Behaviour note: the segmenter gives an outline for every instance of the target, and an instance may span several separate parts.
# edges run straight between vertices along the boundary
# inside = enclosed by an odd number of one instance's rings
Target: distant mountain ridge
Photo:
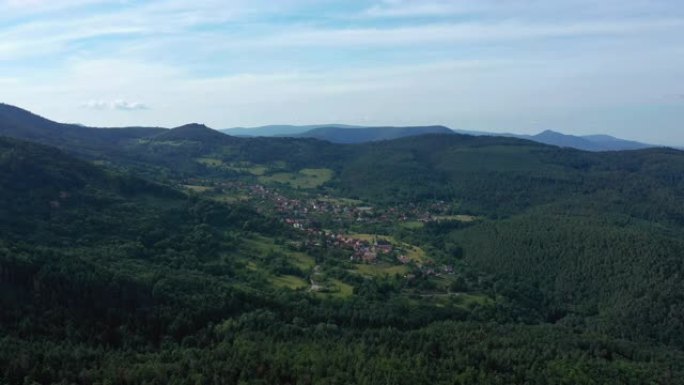
[[[270,125],[255,127],[237,127],[218,130],[221,132],[229,135],[236,136],[252,137],[263,136],[269,137],[272,136],[286,136],[302,134],[304,132],[320,128],[330,127],[339,128],[363,128],[359,126],[341,124],[322,124],[318,125]]]
[[[428,134],[446,134],[457,133],[476,136],[500,136],[531,140],[539,143],[588,151],[610,151],[633,150],[657,147],[664,147],[602,135],[575,136],[547,130],[536,135],[525,135],[453,129],[443,126],[389,127],[370,127],[339,124],[304,125],[273,125],[251,128],[240,127],[220,130],[214,130],[204,125],[190,124],[171,129],[158,127],[95,128],[77,124],[68,124],[55,122],[15,106],[0,103],[0,136],[6,136],[64,148],[77,147],[81,152],[96,151],[106,147],[122,145],[139,139],[152,140],[187,140],[225,143],[239,137],[280,137],[313,138],[330,142],[351,144],[395,139]]]
[[[532,136],[518,135],[517,137],[531,140],[546,144],[555,145],[561,147],[566,147],[589,151],[610,151],[633,150],[649,148],[658,146],[632,141],[621,139],[606,135],[595,135],[579,136],[569,135],[550,130],[546,130],[541,133]]]
[[[446,127],[442,126],[419,126],[415,127],[378,127],[356,128],[322,127],[316,128],[297,135],[295,137],[303,137],[329,141],[333,143],[348,144],[362,143],[396,139],[429,134],[453,134],[453,131]]]
[[[314,138],[335,143],[359,143],[395,139],[427,134],[443,134],[456,133],[475,136],[500,136],[531,140],[540,143],[589,151],[612,151],[633,150],[657,147],[661,146],[622,139],[602,134],[579,136],[565,134],[551,130],[547,130],[535,135],[528,135],[509,133],[493,133],[493,132],[453,129],[443,126],[390,127],[360,126],[337,124],[322,124],[320,125],[273,125],[250,128],[243,127],[219,130],[224,133],[237,136],[254,137],[258,136],[271,137],[285,136]]]

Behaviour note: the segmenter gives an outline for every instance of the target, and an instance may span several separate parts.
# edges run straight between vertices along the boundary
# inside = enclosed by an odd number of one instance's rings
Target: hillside
[[[294,251],[277,239],[298,240],[302,236],[242,205],[224,205],[93,166],[51,148],[0,138],[0,186],[3,234],[0,240],[0,369],[3,380],[13,384],[27,379],[44,384],[66,381],[138,383],[157,380],[181,381],[190,375],[203,381],[226,377],[273,383],[287,383],[300,379],[376,384],[379,371],[388,370],[382,377],[394,383],[450,382],[456,369],[464,384],[472,381],[558,383],[578,375],[608,383],[642,383],[654,378],[681,378],[684,354],[642,342],[647,337],[678,346],[679,340],[662,338],[679,333],[675,313],[669,318],[674,324],[657,323],[664,335],[643,336],[639,331],[630,332],[639,343],[613,339],[607,336],[628,331],[601,312],[608,300],[628,293],[607,284],[600,296],[591,296],[591,285],[583,293],[595,300],[599,315],[609,327],[579,326],[583,312],[593,317],[591,303],[580,303],[571,317],[554,302],[547,303],[549,283],[567,276],[561,259],[530,270],[539,256],[517,257],[520,250],[530,250],[526,235],[527,227],[505,221],[487,221],[472,226],[432,225],[395,236],[430,247],[457,240],[464,249],[466,261],[496,275],[495,285],[490,277],[459,263],[458,297],[429,294],[451,277],[418,276],[409,282],[399,276],[359,276],[352,272],[364,265],[341,261],[337,250],[316,248]],[[668,271],[668,285],[681,281],[676,265],[661,266],[647,278],[649,297],[663,288],[658,272]],[[680,243],[674,239],[658,242],[662,250],[642,256],[639,247],[630,254],[635,261],[660,261]],[[586,243],[582,230],[596,235],[592,228],[559,227],[558,236],[577,233],[578,239],[534,239],[542,251],[546,241]],[[300,289],[306,278],[335,285],[335,290],[316,293]],[[580,255],[583,264],[590,264],[603,249],[600,238]],[[644,303],[633,310],[653,315],[666,303]],[[565,280],[563,304],[578,284]],[[504,249],[517,259],[503,263],[496,256]],[[636,235],[634,246],[651,242],[650,237]],[[648,320],[629,318],[635,327],[643,327]],[[386,368],[400,368],[410,361],[411,373]],[[520,283],[516,268],[525,270],[526,281]],[[597,284],[600,275],[584,281],[583,285]],[[623,229],[610,227],[618,239]],[[470,357],[454,361],[455,353]],[[630,273],[633,261],[622,269]],[[366,364],[354,370],[360,358]],[[545,323],[561,317],[562,323]],[[600,334],[584,334],[584,328]],[[424,138],[443,141],[442,136]],[[544,229],[556,229],[553,222]]]
[[[183,381],[190,374],[203,383],[223,378],[250,383],[425,383],[451,383],[455,371],[461,383],[675,383],[684,376],[684,297],[684,205],[684,152],[665,148],[607,152],[578,151],[511,137],[430,134],[344,145],[311,138],[235,138],[194,123],[99,149],[68,140],[62,149],[0,137],[0,361],[0,381],[142,383]],[[48,124],[36,117],[36,128]]]
[[[158,128],[138,127],[113,128],[109,129],[88,127],[79,125],[58,123],[44,118],[22,109],[5,104],[0,104],[0,136],[11,137],[59,147],[64,149],[77,150],[83,153],[91,153],[95,151],[103,151],[135,139],[151,136],[160,133],[163,129]]]
[[[658,146],[651,145],[634,141],[625,140],[608,135],[586,135],[581,137],[595,144],[601,146],[601,149],[607,151],[613,151],[632,150],[649,148]]]
[[[233,137],[212,129],[204,125],[194,123],[177,127],[166,131],[152,137],[150,139],[157,141],[189,141],[209,143],[224,144],[230,143],[234,141]]]
[[[658,146],[650,145],[633,141],[629,141],[606,135],[596,135],[578,136],[568,135],[549,130],[547,130],[536,135],[530,136],[517,136],[519,137],[536,141],[540,143],[548,144],[562,147],[566,147],[589,151],[612,151],[635,150],[649,148]]]

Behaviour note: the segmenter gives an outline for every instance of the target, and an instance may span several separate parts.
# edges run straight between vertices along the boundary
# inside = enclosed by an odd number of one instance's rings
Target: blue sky
[[[357,0],[192,0],[0,0],[0,99],[56,120],[100,126],[141,125],[175,126],[189,122],[201,122],[216,128],[270,124],[340,123],[378,125],[444,124],[454,128],[500,132],[535,133],[548,128],[574,134],[603,133],[660,144],[684,145],[684,3],[680,0]]]

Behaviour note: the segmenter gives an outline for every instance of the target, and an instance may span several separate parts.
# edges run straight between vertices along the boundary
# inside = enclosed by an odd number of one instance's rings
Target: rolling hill
[[[360,143],[381,140],[389,140],[407,136],[414,136],[429,133],[450,133],[441,126],[415,127],[374,127],[354,126],[338,124],[324,124],[320,125],[297,126],[289,125],[277,125],[248,128],[234,128],[220,131],[230,135],[249,137],[309,137],[339,143]],[[536,135],[526,135],[457,129],[449,129],[454,132],[465,135],[478,136],[494,136],[513,137],[561,147],[578,149],[588,151],[618,151],[650,148],[659,146],[621,139],[608,135],[587,135],[581,136],[569,135],[550,130],[546,130]]]
[[[614,151],[635,150],[655,147],[659,146],[650,145],[633,141],[625,140],[606,135],[596,135],[578,136],[568,135],[549,130],[543,132],[532,136],[518,136],[518,137],[556,146],[573,148],[588,151]]]
[[[152,140],[157,141],[189,141],[209,143],[221,143],[226,144],[234,142],[235,138],[210,128],[205,125],[193,123],[167,130],[156,135],[148,137]]]
[[[326,127],[319,127],[294,136],[299,137],[305,137],[328,141],[334,143],[341,143],[345,144],[362,143],[395,139],[430,134],[452,134],[451,130],[443,126],[427,126],[423,127],[376,127],[354,128]]]
[[[76,149],[82,152],[88,152],[110,148],[137,139],[152,136],[164,131],[162,128],[140,127],[110,128],[95,128],[72,124],[59,123],[49,120],[17,107],[5,104],[0,104],[0,136],[4,136],[27,140],[67,149]]]
[[[352,144],[309,138],[235,138],[194,123],[169,130],[147,129],[106,139],[99,130],[62,125],[8,108],[0,129],[7,134],[56,144],[62,149],[0,136],[0,381],[11,383],[99,382],[128,383],[183,380],[191,373],[200,383],[225,378],[266,383],[417,383],[452,383],[454,371],[461,373],[460,382],[525,383],[673,383],[684,374],[684,262],[684,152],[665,148],[595,152],[558,147],[512,137],[462,135],[443,131],[388,140],[381,132]],[[404,263],[389,255],[373,263],[351,261],[347,250],[327,240],[331,233],[386,239],[425,259]],[[326,291],[315,291],[313,282],[326,283]],[[408,363],[418,377],[401,371]],[[291,221],[309,226],[299,231]],[[324,205],[331,211],[314,215]]]

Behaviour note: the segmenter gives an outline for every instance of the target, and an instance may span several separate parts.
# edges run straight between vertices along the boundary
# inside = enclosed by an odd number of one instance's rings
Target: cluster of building
[[[372,241],[356,238],[352,236],[340,234],[331,234],[330,239],[331,245],[335,247],[351,250],[350,260],[354,261],[370,263],[375,262],[379,255],[385,254],[386,255],[392,254],[395,250],[393,245],[385,240],[376,238]]]

